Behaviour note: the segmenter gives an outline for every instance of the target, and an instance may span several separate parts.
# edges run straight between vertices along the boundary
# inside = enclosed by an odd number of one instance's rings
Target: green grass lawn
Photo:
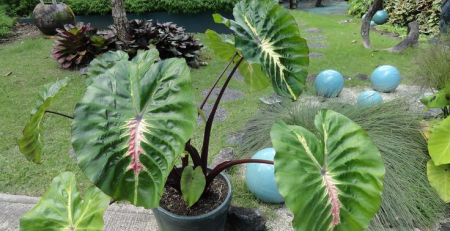
[[[5,193],[38,196],[42,195],[52,178],[64,171],[71,171],[76,172],[80,186],[83,190],[90,184],[77,167],[70,157],[70,120],[52,115],[47,116],[43,125],[46,129],[44,136],[46,147],[44,161],[40,166],[26,161],[25,157],[19,152],[16,142],[29,118],[29,114],[40,86],[66,76],[71,78],[69,86],[53,104],[52,110],[71,114],[76,103],[82,96],[85,89],[84,78],[76,71],[65,71],[59,68],[55,61],[49,58],[53,41],[42,37],[37,39],[18,41],[9,45],[0,45],[0,183],[0,192]],[[292,13],[298,21],[308,24],[299,28],[304,37],[313,36],[302,32],[306,29],[314,27],[322,29],[327,38],[324,42],[329,44],[328,48],[310,50],[326,54],[325,58],[311,59],[309,73],[317,73],[325,69],[334,69],[349,77],[357,73],[370,74],[377,65],[389,64],[397,67],[403,75],[406,83],[411,82],[410,77],[414,76],[413,63],[412,59],[419,52],[412,48],[401,54],[392,54],[382,50],[395,45],[398,41],[375,33],[371,34],[374,49],[363,49],[359,33],[360,21],[356,19],[349,23],[340,24],[339,21],[350,18],[347,16],[319,16],[297,11]],[[222,102],[221,106],[228,111],[228,117],[225,122],[215,124],[213,128],[213,138],[210,151],[215,156],[222,147],[226,146],[225,140],[227,135],[238,130],[253,115],[258,111],[259,97],[269,95],[273,92],[270,88],[256,92],[248,92],[243,82],[233,79],[228,87],[240,90],[245,93],[245,98],[232,102]],[[206,47],[203,52],[209,65],[196,70],[192,70],[192,77],[198,101],[201,101],[201,92],[210,87],[227,62],[220,60]],[[246,188],[242,179],[233,175],[231,176],[234,187],[234,204],[246,206],[261,206],[262,204],[253,198]],[[202,138],[202,125],[193,138],[193,143],[198,149]],[[351,80],[346,86],[365,84],[357,80]],[[197,34],[203,43],[208,44],[205,34]],[[12,75],[2,76],[11,71]],[[354,39],[358,43],[351,43]]]

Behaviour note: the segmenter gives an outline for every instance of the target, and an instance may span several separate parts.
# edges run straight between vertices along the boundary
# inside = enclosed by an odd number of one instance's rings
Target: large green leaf
[[[20,150],[26,157],[29,161],[33,161],[35,163],[41,163],[43,160],[43,153],[44,145],[42,141],[43,139],[41,123],[42,123],[46,110],[48,109],[51,103],[60,91],[65,88],[70,78],[66,77],[65,79],[59,80],[54,83],[47,84],[42,87],[38,94],[38,99],[36,100],[35,107],[32,109],[31,114],[30,122],[26,126],[23,131],[23,136],[18,139],[17,142]]]
[[[285,202],[289,210],[294,214],[293,227],[298,231],[309,230],[319,231],[336,230],[345,230],[349,231],[364,230],[381,205],[381,197],[383,185],[384,165],[380,154],[374,144],[364,130],[345,116],[330,110],[322,110],[315,116],[315,123],[320,139],[303,127],[286,125],[282,121],[278,121],[272,126],[271,137],[276,153],[274,161],[276,180],[280,194],[285,198]]]
[[[238,52],[235,47],[234,42],[228,39],[227,40],[223,40],[215,31],[207,29],[205,33],[206,34],[208,38],[208,42],[209,46],[221,59],[229,61],[234,55]]]
[[[250,64],[256,63],[261,65],[263,72],[270,77],[274,90],[280,95],[288,97],[296,101],[303,90],[307,75],[306,69],[309,63],[308,48],[305,40],[301,38],[297,24],[295,20],[284,7],[272,0],[243,0],[236,4],[233,13],[235,21],[231,21],[231,28],[235,33],[235,39],[236,47],[242,54],[245,60]]]
[[[438,125],[434,125],[433,130],[429,138],[428,143],[428,150],[430,155],[436,166],[444,164],[450,164],[450,116],[445,119]]]
[[[434,160],[430,160],[427,164],[427,174],[430,184],[436,191],[441,198],[443,200],[447,203],[450,203],[450,166],[449,164],[436,166],[433,161]]]
[[[28,212],[21,217],[20,222],[20,230],[27,231],[100,231],[103,229],[103,214],[109,205],[109,198],[97,188],[93,186],[86,191],[84,195],[84,200],[82,200],[76,184],[75,175],[70,172],[65,172],[54,178],[51,184],[39,202]]]
[[[450,87],[447,87],[434,94],[419,100],[428,108],[442,108],[447,106],[450,105]]]
[[[126,61],[116,62],[114,73],[107,72],[95,78],[93,84],[89,86],[82,100],[77,104],[74,114],[74,121],[72,125],[72,144],[78,159],[79,166],[92,182],[96,184],[103,192],[117,200],[127,200],[137,206],[152,208],[158,206],[167,178],[174,164],[174,160],[183,153],[185,143],[190,138],[195,126],[197,114],[193,88],[191,83],[189,69],[183,59],[166,59],[151,66],[149,70],[141,76],[141,71],[137,63]]]
[[[181,183],[181,187],[182,195],[184,199],[188,204],[190,206],[191,206],[197,202],[201,196],[205,188],[206,184],[206,180],[201,167],[198,167],[194,170],[192,166],[188,166],[186,167],[185,167],[182,174]]]
[[[85,82],[88,86],[93,83],[93,78],[99,75],[104,73],[109,69],[114,66],[116,62],[123,60],[127,61],[129,57],[127,53],[119,50],[120,51],[109,51],[91,61],[89,65],[88,66],[88,73]]]

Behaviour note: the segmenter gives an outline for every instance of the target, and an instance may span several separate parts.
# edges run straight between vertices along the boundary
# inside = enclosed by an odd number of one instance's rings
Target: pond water
[[[176,24],[185,28],[186,32],[195,33],[204,33],[207,29],[211,29],[219,33],[231,33],[231,30],[222,24],[218,24],[214,23],[212,16],[213,12],[200,13],[195,15],[179,14],[170,14],[167,12],[150,12],[143,14],[127,14],[127,18],[130,20],[135,19],[152,19],[161,23],[166,22],[172,22]],[[113,24],[113,20],[111,15],[90,15],[86,16],[76,16],[76,21],[79,22],[90,23],[94,27],[101,29],[106,29],[108,26]],[[29,23],[33,23],[33,20],[30,18],[23,18],[19,21]],[[229,18],[233,18],[230,13],[221,13],[224,17]]]

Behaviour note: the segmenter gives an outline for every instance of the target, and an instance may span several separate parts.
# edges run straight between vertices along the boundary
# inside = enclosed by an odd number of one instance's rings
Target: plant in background
[[[418,55],[415,60],[416,67],[415,69],[417,73],[418,79],[416,80],[419,85],[424,86],[432,90],[436,89],[439,90],[450,84],[450,66],[448,64],[450,61],[450,48],[447,46],[436,44],[438,45],[432,45],[426,49],[422,49]]]
[[[335,111],[347,117],[361,126],[373,141],[380,152],[385,162],[386,172],[384,179],[384,189],[381,207],[367,229],[371,231],[391,230],[408,231],[418,228],[422,230],[432,227],[446,215],[449,210],[429,184],[426,173],[426,165],[429,160],[427,153],[427,143],[419,132],[421,115],[407,110],[409,103],[405,100],[392,101],[365,107],[363,111],[355,105],[332,103],[320,103],[313,99],[303,98],[298,102],[283,101],[282,103],[266,107],[245,125],[242,131],[245,139],[239,148],[241,153],[253,153],[264,148],[275,146],[269,134],[273,123],[280,119],[288,124],[301,126],[316,135],[320,135],[315,126],[315,115],[324,108]]]
[[[100,58],[91,65],[98,65],[96,71],[102,73],[92,78],[83,97],[74,110],[72,129],[72,145],[76,154],[78,165],[85,174],[102,192],[116,200],[123,200],[145,208],[154,208],[159,205],[164,191],[170,188],[187,200],[189,209],[194,209],[198,199],[207,195],[220,172],[234,165],[248,163],[259,163],[274,164],[271,160],[245,159],[224,162],[209,171],[207,167],[213,120],[222,97],[234,73],[240,69],[250,90],[263,89],[271,83],[275,92],[295,101],[302,92],[307,75],[306,68],[309,62],[306,41],[301,37],[295,20],[283,7],[271,0],[243,0],[234,7],[234,20],[225,19],[219,15],[214,15],[215,21],[229,26],[235,33],[235,41],[224,41],[213,31],[206,32],[211,40],[210,46],[229,62],[199,107],[202,109],[213,90],[228,68],[234,63],[233,68],[221,88],[205,126],[202,149],[197,149],[189,142],[195,127],[198,114],[197,105],[188,67],[183,59],[173,58],[157,61],[159,53],[155,48],[139,53],[130,62],[119,52],[106,58]],[[280,121],[276,122],[272,129],[271,134],[277,153],[275,159],[276,179],[288,207],[294,215],[293,226],[296,230],[364,230],[380,206],[384,171],[384,164],[378,151],[363,129],[347,118],[333,111],[323,110],[316,116],[315,124],[320,136],[315,136],[300,127],[287,125]],[[17,140],[22,152],[31,160],[37,163],[42,161],[43,148],[40,124],[53,96],[66,84],[67,80],[61,80],[40,92],[40,98],[24,131],[24,137]],[[174,164],[181,158],[181,168],[175,168]],[[75,229],[74,224],[66,224],[68,228]],[[93,224],[93,229],[101,229]],[[314,187],[305,187],[308,183]],[[307,211],[311,216],[304,216]]]
[[[98,33],[98,29],[90,26],[90,24],[85,24],[81,22],[75,26],[67,24],[64,29],[57,29],[57,38],[53,46],[51,57],[55,60],[64,68],[76,68],[90,63],[94,58],[99,56],[107,51],[115,48],[115,35],[111,32],[104,33],[102,34]]]
[[[6,5],[4,5],[0,4],[0,38],[8,36],[13,34],[13,30],[15,19],[15,18],[10,17],[7,13],[7,9]]]
[[[136,19],[128,22],[126,41],[118,41],[117,44],[132,57],[133,57],[137,54],[138,50],[147,50],[151,47],[155,47],[159,51],[161,59],[173,58],[174,57],[185,58],[189,66],[195,68],[199,67],[199,57],[198,53],[203,46],[198,39],[196,39],[191,35],[185,34],[184,28],[170,22],[162,23],[154,22],[151,20],[140,20]]]

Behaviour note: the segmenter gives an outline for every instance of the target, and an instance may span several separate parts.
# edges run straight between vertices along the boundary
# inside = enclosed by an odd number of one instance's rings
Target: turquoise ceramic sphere
[[[371,90],[367,90],[367,91],[362,92],[359,96],[357,100],[357,106],[360,107],[364,107],[376,104],[382,103],[383,101],[381,94],[375,91]]]
[[[337,97],[342,92],[344,85],[344,79],[342,75],[338,72],[330,69],[331,70],[325,70],[319,73],[319,74],[316,78],[314,83],[317,94],[326,97],[330,98],[331,97]]]
[[[365,18],[366,14],[363,14],[361,18],[363,21]]]
[[[370,24],[370,26],[375,26],[377,24],[373,21],[371,21]]]
[[[246,169],[246,183],[248,188],[256,198],[268,203],[283,203],[284,199],[278,191],[277,185],[275,179],[274,170],[274,166],[269,164],[249,163]],[[254,159],[260,159],[274,161],[275,151],[273,148],[267,148],[259,151],[251,157]]]
[[[386,23],[388,19],[388,13],[384,10],[380,10],[376,12],[372,19],[376,24],[380,25]]]
[[[395,90],[399,85],[400,83],[401,77],[400,73],[398,69],[392,66],[388,65],[384,65],[375,69],[371,75],[371,83],[374,90],[384,92],[391,92]]]

